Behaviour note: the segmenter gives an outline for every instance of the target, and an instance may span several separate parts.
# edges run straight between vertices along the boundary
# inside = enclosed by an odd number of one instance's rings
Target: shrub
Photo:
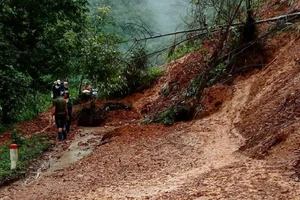
[[[175,123],[175,122],[184,121],[190,120],[192,117],[192,106],[188,104],[179,104],[170,107],[154,116],[154,122],[162,123],[166,125],[171,125]]]

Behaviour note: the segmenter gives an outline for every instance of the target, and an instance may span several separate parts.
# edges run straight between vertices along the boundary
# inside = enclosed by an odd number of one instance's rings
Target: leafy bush
[[[148,59],[146,51],[144,47],[137,47],[137,48],[133,53],[131,56],[130,61],[124,72],[124,75],[127,81],[127,85],[129,93],[131,93],[136,90],[136,89],[142,85],[142,77],[144,76],[145,72],[147,69]]]
[[[201,82],[202,79],[200,75],[195,78],[196,79],[191,80],[191,81],[187,89],[186,95],[184,96],[189,97],[194,97],[197,93],[197,92],[199,89]]]
[[[201,41],[195,41],[193,42],[185,42],[177,47],[172,47],[169,52],[169,53],[164,55],[165,59],[166,57],[167,62],[178,59],[184,56],[197,50],[203,49],[202,48],[202,46]]]
[[[171,93],[170,88],[169,86],[164,86],[161,91],[161,95],[162,94],[165,96],[167,96]]]
[[[210,74],[212,78],[208,81],[207,85],[210,86],[211,86],[216,83],[216,82],[220,80],[220,79],[224,74],[226,71],[226,67],[228,66],[224,63],[221,63],[219,64],[214,68],[210,71]]]
[[[174,112],[172,108],[169,108],[159,113],[155,116],[153,121],[156,122],[162,123],[166,125],[171,125],[175,122],[174,119],[173,114]]]
[[[32,119],[33,118],[38,114],[47,110],[48,110],[52,103],[52,101],[50,97],[50,92],[49,94],[45,93],[36,93],[35,95],[29,94],[28,93],[25,97],[24,95],[24,106],[20,108],[20,114],[16,116],[15,122],[17,122],[17,123]]]
[[[142,47],[138,47],[132,55],[131,60],[126,67],[125,66],[119,75],[118,73],[114,80],[110,82],[110,88],[106,94],[102,92],[101,96],[107,99],[122,98],[129,95],[147,88],[151,86],[151,84],[160,77],[163,73],[163,69],[158,67],[153,67],[149,68],[147,65],[147,55],[145,49]]]
[[[184,121],[190,120],[192,117],[192,106],[187,104],[179,104],[170,107],[154,116],[153,122],[163,123],[163,124],[167,125],[171,125],[175,123],[175,122]]]
[[[152,83],[156,80],[162,76],[164,71],[163,68],[155,67],[151,68],[149,68],[146,72],[146,73],[141,76],[141,84],[145,86],[151,86]]]
[[[19,148],[20,147],[25,143],[25,138],[22,136],[17,134],[17,132],[15,128],[11,133],[10,135],[11,141],[13,144],[17,144]]]

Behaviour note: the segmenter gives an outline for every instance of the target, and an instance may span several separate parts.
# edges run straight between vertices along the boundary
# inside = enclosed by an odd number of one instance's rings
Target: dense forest
[[[50,90],[53,80],[69,80],[73,98],[78,94],[78,89],[83,80],[88,80],[92,86],[99,90],[98,99],[120,98],[133,93],[143,86],[148,85],[161,73],[156,66],[195,50],[201,48],[201,41],[213,38],[213,33],[220,30],[222,36],[216,44],[216,50],[209,59],[211,67],[218,67],[216,73],[226,72],[225,64],[220,65],[220,59],[226,51],[224,44],[234,35],[234,44],[239,45],[255,38],[255,28],[251,27],[250,35],[245,35],[242,29],[234,30],[228,28],[234,23],[242,22],[246,25],[252,23],[254,19],[251,6],[259,6],[259,1],[249,0],[208,0],[204,1],[190,0],[178,0],[170,2],[166,0],[154,1],[149,0],[145,1],[136,0],[116,2],[112,0],[72,0],[68,1],[0,0],[0,72],[1,76],[0,85],[0,129],[11,124],[29,119],[49,107],[51,103]],[[208,76],[202,76],[203,82],[209,82],[211,71],[207,71]],[[231,63],[227,61],[226,66]]]

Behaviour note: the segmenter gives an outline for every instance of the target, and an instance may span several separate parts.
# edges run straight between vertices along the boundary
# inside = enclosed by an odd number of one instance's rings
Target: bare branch
[[[296,12],[296,13],[289,14],[277,16],[272,18],[264,19],[256,21],[254,24],[259,24],[263,23],[279,21],[285,19],[289,19],[285,21],[290,21],[293,17],[297,17],[300,16],[300,12]],[[207,28],[199,28],[197,29],[193,29],[180,31],[164,34],[154,36],[138,39],[135,40],[138,41],[153,39],[179,34],[182,34],[192,32],[207,31]],[[220,25],[216,26],[214,29],[210,29],[211,32],[215,32],[229,26],[230,27],[239,27],[244,25],[244,23],[236,23],[229,25],[230,24]]]

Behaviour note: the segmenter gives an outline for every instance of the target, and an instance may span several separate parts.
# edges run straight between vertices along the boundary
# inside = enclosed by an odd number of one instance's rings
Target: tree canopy
[[[69,71],[72,58],[76,57],[77,51],[72,50],[79,47],[70,43],[70,37],[72,36],[77,39],[76,44],[79,44],[80,36],[86,25],[87,1],[83,0],[59,1],[49,0],[45,1],[25,0],[3,0],[0,4],[0,47],[1,51],[0,58],[0,73],[2,78],[0,82],[0,110],[1,108],[0,122],[7,123],[16,118],[26,103],[27,98],[34,98],[34,96],[29,96],[29,93],[33,95],[40,91],[49,87],[49,80],[53,80],[53,77],[58,76],[63,77],[63,74]]]

